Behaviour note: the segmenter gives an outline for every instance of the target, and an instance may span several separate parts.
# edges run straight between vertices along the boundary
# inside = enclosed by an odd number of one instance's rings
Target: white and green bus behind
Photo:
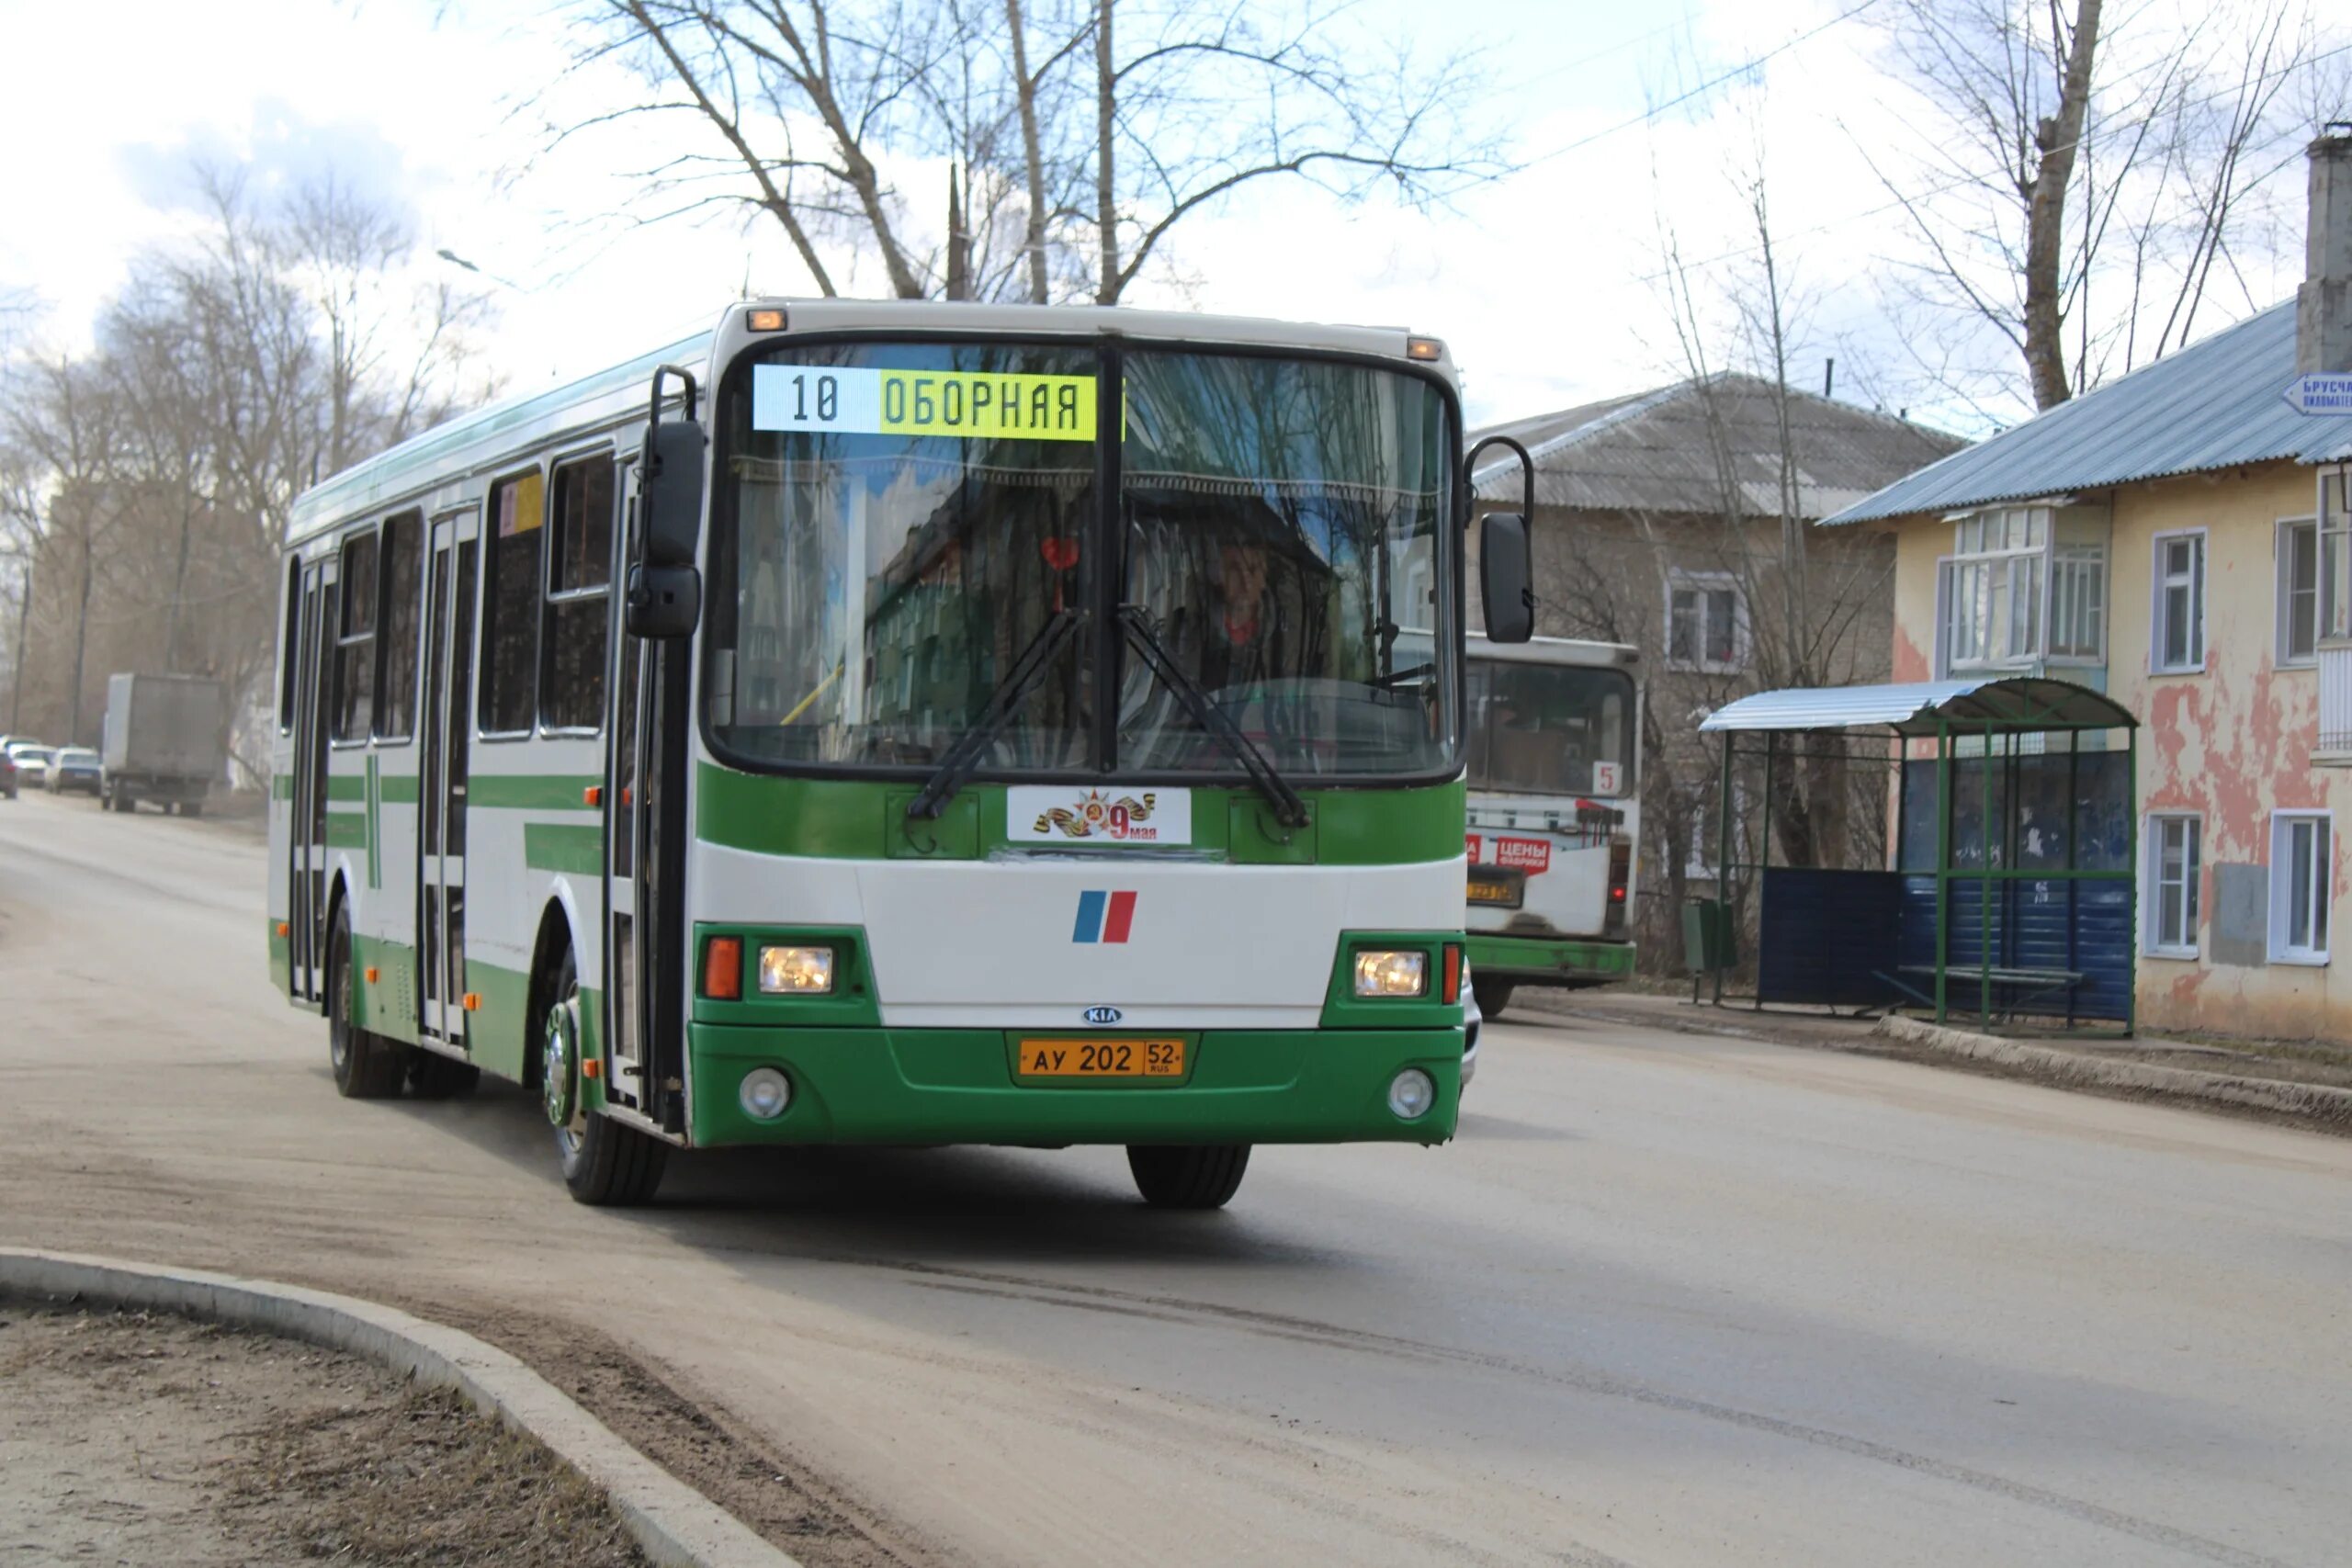
[[[1464,469],[1458,396],[1442,344],[1401,333],[1118,310],[827,301],[735,305],[710,335],[447,424],[322,484],[300,502],[286,567],[269,929],[274,972],[294,1004],[326,1014],[335,1082],[347,1096],[459,1093],[485,1071],[537,1090],[571,1191],[592,1203],[650,1198],[671,1148],[768,1145],[1122,1145],[1148,1201],[1199,1208],[1230,1197],[1255,1143],[1446,1140],[1455,1126],[1462,1029]],[[1524,528],[1481,524],[1490,626],[1526,605]],[[1417,658],[1397,630],[1435,624]]]
[[[1501,1013],[1521,984],[1577,987],[1629,977],[1636,956],[1630,924],[1639,829],[1637,783],[1641,691],[1635,676],[1637,651],[1629,646],[1544,637],[1506,645],[1472,634],[1466,647],[1468,953],[1476,1001],[1488,1019]]]

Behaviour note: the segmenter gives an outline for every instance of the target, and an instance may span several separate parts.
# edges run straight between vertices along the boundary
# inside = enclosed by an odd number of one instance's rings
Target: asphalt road
[[[652,1211],[595,1213],[565,1198],[534,1104],[512,1091],[450,1105],[339,1101],[327,1077],[322,1026],[279,1003],[266,982],[258,846],[224,827],[28,796],[0,810],[0,1241],[240,1270],[379,1296],[469,1322],[551,1323],[621,1342],[870,1520],[878,1558],[962,1562],[2342,1563],[2352,1551],[2352,1142],[1896,1064],[1731,1041],[1548,1023],[1495,1029],[1454,1145],[1262,1150],[1232,1209],[1208,1217],[1145,1213],[1116,1151],[865,1153],[686,1159]],[[561,1333],[535,1342],[562,1382]]]

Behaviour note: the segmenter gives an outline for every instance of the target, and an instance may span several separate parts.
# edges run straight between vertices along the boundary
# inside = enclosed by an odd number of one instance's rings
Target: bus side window
[[[334,739],[344,741],[366,740],[370,729],[375,686],[379,536],[372,527],[345,538],[339,573],[341,613],[334,665],[335,717]]]
[[[404,742],[413,736],[423,588],[421,567],[422,514],[411,511],[388,520],[383,527],[380,563],[382,607],[379,665],[381,680],[375,713],[375,735],[381,739]]]
[[[535,469],[495,483],[491,493],[492,536],[486,551],[488,578],[482,597],[481,673],[479,726],[483,735],[527,734],[536,705],[545,486],[542,475]]]
[[[616,491],[614,457],[605,454],[556,468],[552,484],[550,562],[545,604],[539,719],[548,730],[596,731],[602,723],[607,646],[608,603]]]
[[[300,629],[300,561],[298,556],[288,558],[279,662],[279,687],[277,726],[280,735],[291,732],[297,678],[297,663]]]

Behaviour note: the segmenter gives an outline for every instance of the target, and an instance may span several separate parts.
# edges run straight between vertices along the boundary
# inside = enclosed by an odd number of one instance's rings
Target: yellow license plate
[[[1519,901],[1520,895],[1516,885],[1507,881],[1472,879],[1468,884],[1468,902],[1502,905],[1513,905]]]
[[[1019,1045],[1019,1072],[1023,1077],[1181,1077],[1184,1070],[1185,1043],[1180,1039],[1085,1040],[1081,1039],[1023,1039]]]

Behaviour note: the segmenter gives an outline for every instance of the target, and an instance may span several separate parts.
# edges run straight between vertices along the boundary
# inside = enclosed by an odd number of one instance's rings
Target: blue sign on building
[[[2352,373],[2314,373],[2300,377],[2283,390],[2284,399],[2301,413],[2306,415],[2352,415]]]

